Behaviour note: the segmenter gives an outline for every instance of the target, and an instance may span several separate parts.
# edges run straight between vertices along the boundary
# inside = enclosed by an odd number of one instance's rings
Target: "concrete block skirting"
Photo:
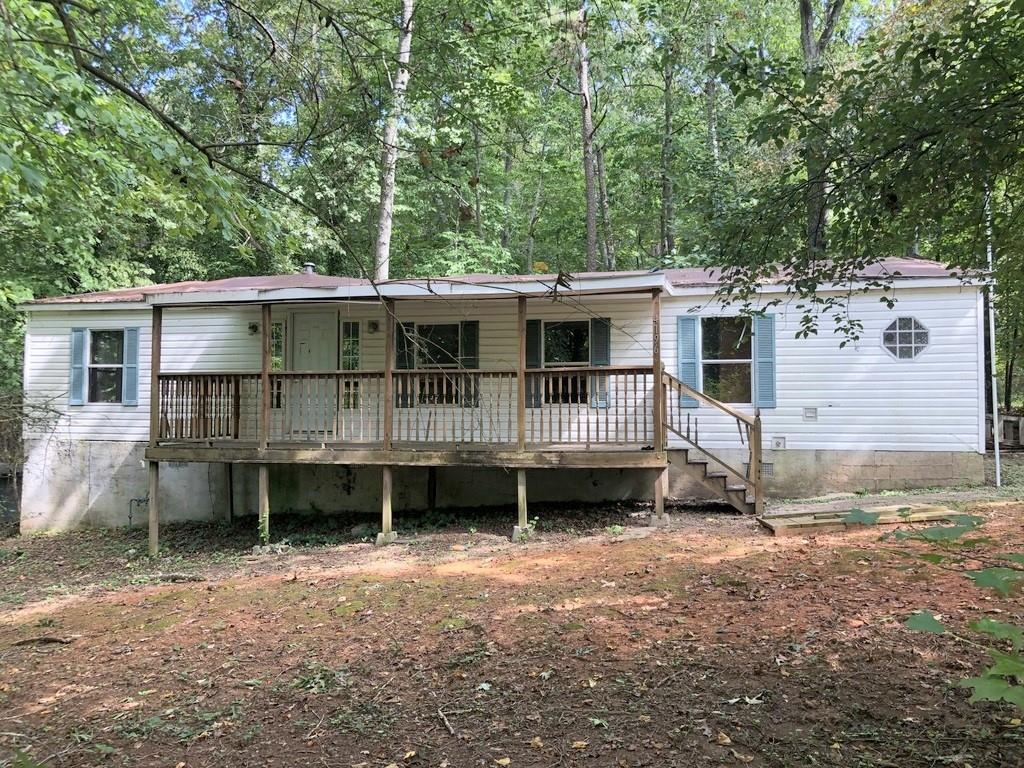
[[[23,479],[22,531],[98,526],[127,526],[131,506],[134,526],[146,526],[146,508],[129,502],[149,495],[143,442],[75,442],[52,440],[30,441]],[[765,450],[764,462],[772,468],[766,479],[769,496],[797,498],[835,492],[978,484],[983,482],[983,457],[977,453],[940,451],[933,452]],[[274,513],[290,511],[320,513],[354,511],[380,517],[382,468],[316,465],[270,465],[269,472],[271,527]],[[234,515],[255,515],[257,507],[257,471],[254,465],[233,466],[233,495],[228,493],[228,467],[224,464],[160,462],[161,520],[165,522],[227,518],[229,496],[234,498]],[[653,498],[650,470],[621,469],[536,469],[529,472],[529,502],[587,502],[649,500]],[[516,469],[461,467],[439,467],[436,471],[436,507],[465,507],[504,504],[514,507],[517,499]],[[393,503],[397,513],[428,508],[428,470],[422,466],[393,468]],[[677,466],[685,459],[681,451],[669,451],[668,498],[710,498]],[[741,468],[747,454],[723,452],[722,458]]]

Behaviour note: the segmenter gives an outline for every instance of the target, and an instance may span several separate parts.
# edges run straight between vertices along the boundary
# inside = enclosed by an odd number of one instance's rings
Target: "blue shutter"
[[[69,405],[81,405],[85,404],[86,386],[86,368],[85,364],[86,344],[86,328],[71,328],[71,357],[69,391]]]
[[[699,379],[698,317],[679,317],[677,321],[677,367],[679,380],[694,389],[698,389]],[[695,398],[683,396],[680,400],[680,406],[686,408],[696,408],[699,404]]]
[[[138,406],[139,360],[139,327],[124,328],[123,341],[123,359],[122,404],[126,406]],[[156,385],[152,381],[151,386]]]
[[[775,321],[775,316],[767,314],[753,317],[753,337],[755,361],[754,366],[754,403],[756,407],[765,408],[776,408]]]
[[[529,319],[526,324],[526,369],[538,369],[542,367],[542,325],[539,319]],[[526,374],[526,405],[530,408],[542,406],[542,393],[543,385],[541,376]]]
[[[593,318],[590,322],[590,365],[595,366],[607,366],[611,365],[610,352],[610,318]],[[591,406],[595,408],[609,408],[608,385],[608,377],[604,375],[592,375],[589,384],[591,392]]]

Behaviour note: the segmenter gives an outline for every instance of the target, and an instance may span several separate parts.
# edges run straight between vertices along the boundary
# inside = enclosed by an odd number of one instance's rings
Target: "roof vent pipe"
[[[311,262],[305,262],[303,265],[303,273],[306,274],[310,274],[310,275],[315,273],[315,263]]]

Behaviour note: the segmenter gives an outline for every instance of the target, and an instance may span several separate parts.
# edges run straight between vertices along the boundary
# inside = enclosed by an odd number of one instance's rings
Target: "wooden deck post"
[[[517,447],[520,452],[525,452],[526,436],[526,354],[527,300],[525,296],[519,296],[518,303],[517,329],[519,338],[519,344],[517,366],[517,420],[518,430]],[[520,483],[523,488],[523,504],[525,504],[525,476],[523,476]],[[524,519],[521,512],[521,525]],[[519,475],[523,475],[522,469]]]
[[[160,390],[159,377],[161,366],[162,334],[162,308],[155,305],[152,309],[151,329],[150,378],[150,428],[149,443],[150,447],[156,447],[160,436]]]
[[[270,536],[269,525],[269,468],[267,464],[263,463],[258,465],[258,524],[259,536],[261,544],[265,546],[269,543]]]
[[[378,535],[376,541],[377,546],[393,543],[397,538],[397,534],[392,528],[392,498],[393,482],[392,467],[385,464],[382,468],[382,516],[381,531]]]
[[[762,430],[760,409],[755,409],[754,424],[749,432],[749,442],[750,452],[748,472],[750,482],[753,487],[755,503],[755,515],[760,516],[764,514],[764,492],[762,472]]]
[[[518,523],[513,530],[512,541],[525,541],[533,532],[529,522],[528,514],[526,474],[526,469],[521,468],[517,470],[517,493]]]
[[[159,461],[148,461],[149,494],[148,513],[148,549],[150,557],[157,557],[159,549]]]
[[[263,451],[269,446],[269,426],[271,407],[271,391],[270,380],[271,356],[271,304],[262,304],[261,338],[261,400],[259,422],[259,446]]]
[[[666,525],[668,522],[668,517],[665,510],[665,503],[667,492],[668,468],[655,470],[654,493],[654,507],[652,521],[654,525]]]
[[[655,287],[652,291],[651,310],[652,332],[652,361],[654,385],[653,390],[654,451],[662,455],[666,450],[665,427],[664,389],[663,370],[661,355],[661,289]]]
[[[383,394],[384,406],[382,443],[384,451],[392,450],[394,402],[394,387],[393,374],[395,362],[395,335],[396,331],[395,312],[395,303],[393,299],[385,298],[383,302],[385,314],[385,345]]]
[[[157,447],[160,435],[160,396],[159,375],[161,366],[162,316],[162,307],[154,306],[152,310],[151,327],[150,374],[150,424],[149,447]],[[157,556],[159,549],[159,461],[148,461],[148,472],[149,499],[148,508],[148,550],[151,557]]]

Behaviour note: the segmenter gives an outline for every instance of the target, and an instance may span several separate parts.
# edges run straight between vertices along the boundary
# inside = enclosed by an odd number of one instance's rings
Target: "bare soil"
[[[289,535],[295,548],[252,555],[253,527],[184,526],[168,528],[160,560],[145,559],[142,532],[91,531],[0,540],[0,765],[95,766],[562,766],[1010,766],[1024,764],[1024,732],[1017,713],[1000,705],[971,705],[957,682],[981,667],[980,651],[952,637],[911,633],[902,624],[909,613],[926,607],[955,627],[986,615],[1021,623],[1024,600],[981,593],[966,578],[902,555],[919,545],[880,540],[880,530],[774,540],[751,519],[708,511],[675,513],[670,530],[649,529],[635,507],[595,510],[544,511],[549,524],[526,545],[507,541],[511,513],[422,527],[396,545],[376,550],[343,520],[330,532],[303,533],[303,522],[275,521],[276,536]],[[987,519],[985,548],[1020,547],[1024,504],[974,505]]]

